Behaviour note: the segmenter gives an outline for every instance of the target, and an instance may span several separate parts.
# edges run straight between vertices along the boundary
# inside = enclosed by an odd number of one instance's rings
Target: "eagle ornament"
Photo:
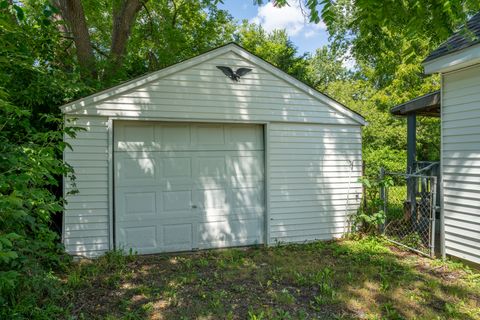
[[[232,81],[239,82],[241,77],[252,71],[252,69],[248,68],[239,68],[235,71],[232,70],[232,68],[225,66],[215,66],[219,69],[228,77],[229,77]]]

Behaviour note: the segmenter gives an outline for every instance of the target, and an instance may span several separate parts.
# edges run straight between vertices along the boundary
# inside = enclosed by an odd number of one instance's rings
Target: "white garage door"
[[[150,253],[257,244],[264,243],[264,174],[263,127],[258,125],[204,124],[116,121],[115,126],[114,166],[115,174],[115,234],[117,247],[127,249],[131,248],[140,253]]]

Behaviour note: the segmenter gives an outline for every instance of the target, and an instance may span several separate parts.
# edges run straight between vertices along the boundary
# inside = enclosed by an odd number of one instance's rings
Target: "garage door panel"
[[[116,189],[115,199],[116,197],[116,219],[119,221],[139,221],[147,219],[155,219],[158,211],[162,204],[162,200],[158,192],[156,187],[139,187],[138,189],[134,189],[127,187],[120,187]]]
[[[161,150],[175,150],[178,148],[188,148],[191,144],[191,126],[187,124],[165,124],[161,125],[156,125],[156,141],[161,141]]]
[[[135,184],[140,185],[156,185],[157,181],[158,163],[154,158],[132,157],[124,158],[117,159],[116,164],[116,183],[120,186]]]
[[[233,208],[252,207],[256,207],[260,206],[264,203],[263,194],[263,188],[259,187],[255,187],[251,188],[238,188],[232,189],[231,194],[232,199],[231,203]]]
[[[142,151],[146,152],[153,151],[204,151],[227,150],[263,150],[263,126],[243,125],[215,124],[167,123],[136,121],[116,121],[115,128],[115,140],[114,151]]]
[[[263,219],[264,211],[263,205],[258,207],[250,207],[236,208],[232,209],[230,208],[202,210],[198,211],[199,221],[200,223],[205,222],[218,222],[230,220],[256,219]]]
[[[226,161],[225,156],[200,156],[196,155],[198,156],[192,161],[194,162],[193,169],[193,178],[203,178],[207,177],[216,178],[224,178],[226,175]]]
[[[119,238],[121,239],[119,242],[119,248],[125,249],[134,248],[140,252],[144,252],[149,250],[153,250],[158,247],[158,242],[157,227],[154,225],[132,226],[129,225],[128,227],[119,227]]]
[[[260,126],[253,127],[248,125],[240,125],[236,126],[225,127],[226,143],[231,149],[238,150],[263,150],[263,128]]]
[[[178,223],[177,224],[161,225],[163,237],[162,242],[163,246],[166,251],[170,251],[191,250],[194,244],[193,245],[194,223],[186,223],[182,224]]]
[[[116,137],[115,150],[119,151],[152,149],[155,142],[154,126],[146,125],[142,122],[137,122],[135,123],[131,123],[127,126],[117,126],[115,131]]]
[[[192,191],[188,190],[184,190],[180,191],[173,191],[163,192],[163,212],[176,211],[180,211],[191,210],[192,206]]]
[[[199,247],[206,248],[263,243],[264,183],[263,127],[250,125],[198,124],[135,123],[132,129],[129,124],[122,122],[116,135],[115,168],[115,211],[117,244],[123,248],[132,248],[141,253],[188,250]],[[146,135],[146,140],[142,141],[141,135]]]
[[[156,192],[142,192],[140,193],[134,192],[130,193],[124,193],[125,211],[125,215],[132,215],[136,216],[140,215],[144,216],[149,215],[155,216],[157,210]]]
[[[200,223],[199,226],[199,233],[200,237],[198,242],[199,248],[206,249],[206,248],[223,247],[259,244],[263,238],[263,227],[258,219],[247,219],[243,220],[228,220],[224,221]]]
[[[162,177],[169,178],[188,177],[192,177],[192,163],[190,155],[189,157],[173,157],[160,159],[163,165]]]
[[[199,190],[194,192],[193,204],[197,206],[198,208],[203,209],[220,209],[224,208],[228,210],[229,200],[228,190],[224,189],[206,189],[204,190]],[[217,188],[221,186],[222,185],[217,185]]]
[[[225,140],[224,125],[220,124],[201,124],[192,126],[194,135],[194,145],[198,148],[202,150],[209,149],[213,146],[217,146],[217,150],[221,150],[225,149]]]
[[[230,175],[236,177],[263,177],[264,173],[264,166],[263,153],[262,155],[244,156],[232,156],[228,157],[228,170]]]

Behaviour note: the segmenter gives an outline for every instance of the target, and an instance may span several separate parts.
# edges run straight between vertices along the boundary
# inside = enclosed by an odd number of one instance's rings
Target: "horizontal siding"
[[[471,261],[480,264],[480,142],[480,66],[444,75],[443,88],[442,123],[442,146],[443,204],[445,219],[445,245],[447,254]]]
[[[79,117],[68,125],[84,128],[86,130],[78,132],[75,139],[66,137],[65,141],[70,144],[73,150],[67,149],[64,156],[66,162],[73,166],[76,178],[75,182],[65,181],[65,188],[67,204],[64,213],[64,222],[63,239],[66,250],[71,254],[92,257],[98,256],[109,249],[108,186],[108,130],[106,118],[92,117]],[[78,193],[71,195],[67,194],[76,188]]]
[[[300,242],[321,239],[330,239],[339,237],[349,230],[349,223],[352,214],[356,212],[360,203],[362,189],[357,179],[361,176],[361,148],[360,127],[344,125],[296,124],[273,123],[269,127],[269,140],[270,222],[270,239],[272,243],[281,242]]]
[[[147,84],[94,104],[87,108],[79,109],[75,114],[87,115],[116,116],[136,118],[169,118],[193,120],[257,121],[300,122],[334,124],[357,124],[353,120],[305,92],[301,91],[277,76],[255,65],[232,52],[228,52],[188,69],[167,76],[152,83]],[[249,67],[253,70],[242,78],[239,82],[231,81],[215,66],[229,64],[234,69],[241,67]],[[305,141],[309,141],[307,135]]]
[[[151,82],[69,112],[69,116],[78,117],[71,125],[83,127],[85,131],[79,132],[76,139],[66,139],[74,151],[66,150],[64,159],[75,168],[76,182],[65,181],[65,193],[78,188],[79,194],[66,196],[68,203],[65,208],[64,229],[64,244],[69,253],[96,257],[110,248],[109,193],[109,154],[107,117],[120,117],[125,120],[132,119],[155,120],[183,120],[187,122],[247,122],[272,123],[269,138],[270,207],[272,212],[270,224],[272,241],[291,242],[333,238],[343,235],[350,215],[357,209],[360,201],[361,187],[357,181],[361,173],[361,132],[357,122],[303,90],[297,88],[279,77],[232,52],[229,52]],[[249,67],[253,70],[236,83],[226,78],[216,66],[227,65],[233,68]],[[156,147],[152,146],[140,148],[146,155]],[[211,152],[215,151],[215,146],[210,146]]]

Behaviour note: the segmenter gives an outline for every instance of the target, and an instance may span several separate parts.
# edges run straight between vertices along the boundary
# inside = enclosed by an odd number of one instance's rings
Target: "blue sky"
[[[300,8],[293,5],[288,7],[278,8],[274,7],[270,1],[262,6],[257,6],[253,4],[253,0],[223,0],[224,4],[219,4],[219,7],[228,11],[236,19],[240,21],[246,19],[250,21],[261,25],[268,31],[276,29],[285,29],[293,42],[299,48],[299,53],[308,52],[314,52],[316,48],[328,44],[328,34],[323,23],[316,24],[308,23],[308,19],[306,20]]]

